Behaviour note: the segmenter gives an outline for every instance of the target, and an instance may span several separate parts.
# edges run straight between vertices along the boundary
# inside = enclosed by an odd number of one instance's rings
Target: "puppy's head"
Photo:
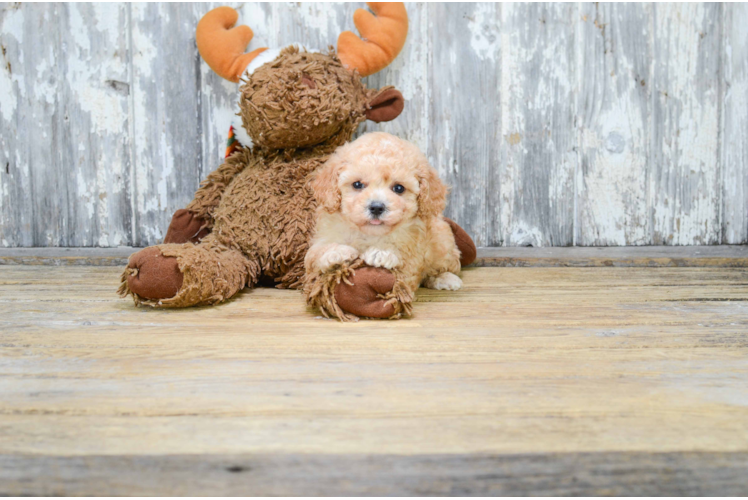
[[[379,132],[362,135],[359,139],[339,148],[330,158],[317,175],[312,185],[318,206],[330,213],[339,212],[366,234],[379,235],[387,234],[400,224],[416,217],[425,218],[436,216],[444,210],[447,190],[423,154],[413,144],[386,133]]]

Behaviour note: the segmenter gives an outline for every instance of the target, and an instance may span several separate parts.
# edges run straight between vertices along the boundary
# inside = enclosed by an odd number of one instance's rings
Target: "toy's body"
[[[259,277],[258,273],[265,277],[271,278],[283,288],[300,288],[303,275],[303,261],[314,224],[315,204],[308,187],[310,175],[325,162],[336,146],[328,146],[294,152],[293,156],[287,156],[281,151],[268,154],[260,150],[244,149],[232,156],[226,168],[238,172],[227,186],[215,211],[200,204],[201,195],[213,185],[209,183],[198,192],[196,198],[187,208],[193,212],[208,215],[214,220],[211,236],[217,243],[237,250],[248,260],[247,267],[252,269],[247,284],[253,285]]]
[[[158,246],[163,256],[177,258],[184,276],[182,285],[175,296],[158,300],[162,306],[182,307],[202,303],[219,302],[231,296],[245,286],[252,286],[262,277],[272,278],[281,288],[300,288],[304,274],[303,261],[314,224],[314,202],[308,191],[308,176],[326,160],[330,152],[323,150],[312,150],[296,153],[290,161],[282,153],[266,154],[259,150],[242,149],[233,155],[196,194],[196,198],[187,207],[189,211],[211,221],[210,233],[195,244],[166,244]],[[201,203],[214,201],[216,186],[224,187],[217,205]]]
[[[272,278],[283,288],[300,288],[303,275],[303,259],[308,247],[309,237],[314,225],[314,203],[308,192],[309,175],[327,160],[329,152],[324,149],[296,153],[291,161],[279,154],[268,156],[243,150],[237,158],[245,167],[226,188],[225,195],[215,211],[212,235],[222,244],[236,248],[256,265],[257,270],[264,276]],[[250,276],[249,284],[253,284],[258,276]],[[246,204],[247,199],[254,202]],[[236,203],[240,199],[245,203]]]
[[[282,288],[300,288],[304,281],[304,259],[314,228],[315,203],[309,184],[310,177],[339,146],[351,140],[359,124],[368,119],[379,122],[394,119],[403,110],[403,96],[391,87],[378,90],[367,89],[361,81],[361,67],[372,73],[389,63],[401,48],[407,31],[407,17],[403,4],[370,4],[379,18],[360,10],[354,18],[361,32],[376,43],[362,41],[349,32],[340,35],[338,54],[310,53],[292,46],[276,52],[243,54],[252,34],[245,25],[231,29],[238,16],[233,9],[219,8],[208,13],[198,25],[197,42],[202,56],[221,75],[236,82],[242,76],[238,113],[244,144],[205,180],[186,209],[176,213],[163,244],[145,249],[133,255],[124,273],[120,294],[131,294],[136,302],[159,307],[180,307],[221,302],[266,276]],[[334,297],[336,284],[331,280],[326,296]],[[352,295],[367,288],[363,281]],[[367,295],[364,301],[382,301]],[[375,271],[390,276],[384,268]],[[351,299],[355,310],[358,299]]]

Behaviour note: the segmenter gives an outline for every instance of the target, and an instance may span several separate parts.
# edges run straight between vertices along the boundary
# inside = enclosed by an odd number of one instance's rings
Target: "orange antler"
[[[230,7],[218,7],[205,14],[198,24],[196,31],[196,41],[199,52],[208,65],[220,76],[233,82],[238,82],[245,69],[256,56],[267,48],[261,48],[249,53],[243,53],[253,36],[252,30],[247,26],[243,25],[232,28],[238,19],[238,13]]]
[[[363,9],[358,9],[354,14],[354,23],[359,32],[363,36],[363,40],[350,31],[342,32],[338,39],[338,57],[350,70],[357,69],[362,76],[367,76],[377,72],[389,65],[396,57],[404,45],[407,36],[408,26],[407,13],[403,3],[384,3],[368,2],[367,4],[376,15],[371,14]]]

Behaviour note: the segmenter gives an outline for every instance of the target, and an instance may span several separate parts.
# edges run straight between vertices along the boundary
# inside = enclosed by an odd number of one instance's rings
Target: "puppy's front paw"
[[[430,276],[425,280],[424,285],[427,288],[439,290],[453,290],[451,291],[459,290],[462,286],[462,280],[456,275],[448,271],[437,276]]]
[[[317,263],[320,270],[325,271],[336,265],[352,261],[358,257],[358,251],[353,247],[346,245],[336,245],[336,246],[326,251],[320,258]]]
[[[386,250],[382,250],[374,248],[370,248],[364,253],[363,258],[364,262],[370,266],[388,269],[392,269],[398,266],[400,263],[398,256],[394,253]]]

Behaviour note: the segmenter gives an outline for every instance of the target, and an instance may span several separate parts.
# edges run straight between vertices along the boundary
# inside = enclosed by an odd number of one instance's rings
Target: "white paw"
[[[325,271],[336,265],[352,261],[358,257],[358,253],[356,249],[347,245],[336,245],[336,246],[326,251],[319,259],[317,263],[320,270]]]
[[[374,248],[369,248],[363,255],[363,259],[367,265],[388,269],[392,269],[398,266],[400,263],[398,256],[394,253],[386,250],[382,250]]]
[[[436,276],[429,277],[425,280],[424,285],[427,288],[439,290],[453,290],[451,291],[459,290],[462,286],[462,280],[456,275],[450,272],[446,272]]]

